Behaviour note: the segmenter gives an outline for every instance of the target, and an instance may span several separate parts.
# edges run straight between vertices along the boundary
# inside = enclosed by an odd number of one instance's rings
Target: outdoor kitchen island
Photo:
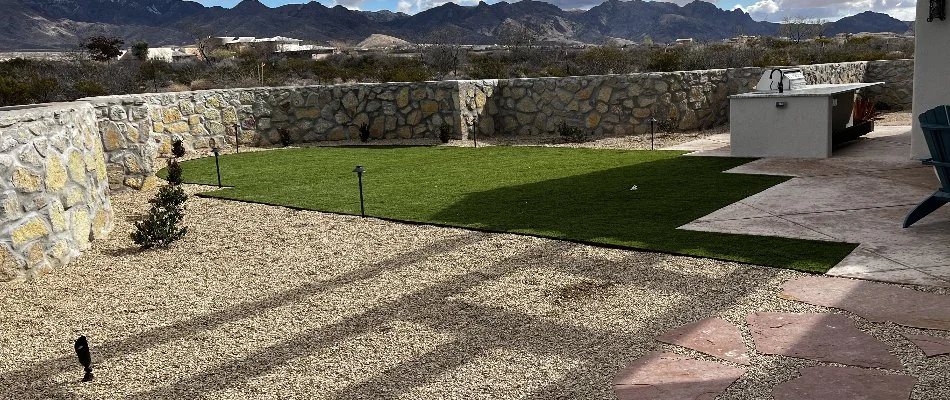
[[[730,96],[730,126],[731,156],[743,157],[827,158],[831,156],[833,146],[856,138],[873,130],[873,120],[855,125],[852,118],[856,92],[860,89],[885,83],[884,82],[866,83],[802,85],[792,90],[776,91],[758,91]]]

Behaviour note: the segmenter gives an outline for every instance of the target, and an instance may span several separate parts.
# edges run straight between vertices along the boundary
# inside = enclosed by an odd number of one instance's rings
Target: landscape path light
[[[75,342],[74,346],[78,359],[84,370],[84,375],[81,382],[88,382],[93,380],[94,376],[92,370],[92,366],[91,353],[88,344],[87,338],[84,336],[80,336]]]
[[[213,138],[210,144],[211,144],[213,155],[214,153],[215,160],[217,177],[218,187],[222,187],[221,176],[220,172],[219,159],[220,148],[216,144]]]
[[[360,213],[361,217],[365,217],[364,197],[363,192],[363,188],[362,177],[365,170],[364,166],[359,165],[352,171],[358,174],[358,179],[359,190],[360,202]]]
[[[655,126],[657,120],[651,115],[650,121],[651,129],[651,150],[654,150],[654,146]]]
[[[233,124],[234,129],[235,141],[235,145],[236,153],[240,153],[239,146],[239,128],[240,128],[239,124]]]

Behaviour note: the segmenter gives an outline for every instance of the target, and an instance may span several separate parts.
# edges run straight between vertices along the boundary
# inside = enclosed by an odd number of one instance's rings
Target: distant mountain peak
[[[375,33],[425,43],[448,33],[455,42],[471,44],[498,43],[497,36],[504,26],[525,27],[538,36],[541,42],[603,43],[617,39],[639,41],[648,36],[659,43],[691,37],[712,41],[738,35],[775,35],[779,24],[755,21],[743,10],[723,10],[708,1],[695,0],[683,5],[662,1],[624,0],[607,0],[587,10],[565,10],[545,1],[527,0],[511,3],[505,0],[490,5],[483,0],[469,6],[448,2],[412,15],[384,10],[375,12],[350,10],[338,3],[331,8],[316,1],[270,8],[259,0],[243,0],[230,9],[217,6],[207,7],[193,1],[177,0],[0,0],[4,21],[4,35],[0,35],[0,48],[12,49],[29,48],[40,49],[73,46],[76,38],[92,30],[122,37],[128,43],[144,39],[154,46],[193,43],[194,32],[214,32],[222,34],[266,37],[278,35],[319,42],[334,41],[356,43]],[[842,32],[886,31],[902,33],[910,29],[909,24],[880,13],[868,11],[826,25],[826,35]]]

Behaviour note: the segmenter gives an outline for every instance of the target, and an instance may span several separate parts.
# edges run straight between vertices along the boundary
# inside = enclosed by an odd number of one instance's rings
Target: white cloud
[[[771,0],[760,0],[748,6],[738,4],[732,9],[740,9],[750,14],[753,19],[780,22],[785,18],[794,18],[821,19],[827,21],[833,21],[843,17],[857,14],[866,11],[871,11],[888,14],[898,19],[907,21],[914,19],[916,4],[908,0]]]
[[[397,7],[397,11],[405,13],[409,13],[413,12],[412,5],[412,4],[405,0],[400,0]]]
[[[773,14],[779,11],[780,7],[776,1],[772,0],[760,0],[753,4],[746,7],[737,4],[734,8],[738,8],[750,14]]]

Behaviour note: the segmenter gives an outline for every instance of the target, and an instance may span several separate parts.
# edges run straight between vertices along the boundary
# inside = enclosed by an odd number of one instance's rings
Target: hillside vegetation
[[[841,44],[824,39],[802,42],[766,38],[752,40],[744,45],[704,44],[671,47],[654,45],[612,46],[581,48],[519,44],[494,52],[474,52],[457,45],[444,44],[425,47],[416,53],[393,54],[384,51],[333,55],[323,60],[291,59],[262,52],[241,52],[215,51],[208,61],[197,60],[178,62],[128,60],[99,62],[83,59],[44,61],[17,59],[0,62],[0,106],[73,100],[83,97],[118,94],[244,87],[267,86],[329,84],[353,82],[423,81],[445,79],[481,79],[608,74],[821,63],[867,60],[913,58],[913,42],[885,40],[872,37],[855,37]],[[260,65],[264,63],[264,74],[260,74]]]

